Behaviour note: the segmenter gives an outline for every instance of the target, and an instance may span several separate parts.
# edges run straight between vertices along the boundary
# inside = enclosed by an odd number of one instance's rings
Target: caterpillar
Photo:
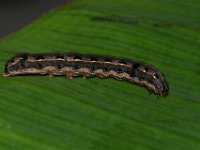
[[[114,79],[127,81],[131,83],[139,85],[146,88],[151,92],[152,92],[159,96],[163,96],[163,97],[167,96],[169,91],[169,87],[167,82],[163,73],[162,73],[157,69],[153,66],[145,63],[141,61],[124,58],[110,56],[104,55],[84,54],[74,53],[42,53],[38,54],[24,53],[20,53],[10,58],[6,64],[4,71],[3,76],[8,77],[6,76],[29,75],[40,75],[61,76],[65,76],[70,79],[74,77],[82,76],[86,78],[92,77],[107,78],[114,78]]]

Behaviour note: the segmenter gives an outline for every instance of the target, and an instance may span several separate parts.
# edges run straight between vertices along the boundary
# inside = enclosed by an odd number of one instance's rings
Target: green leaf
[[[170,96],[158,99],[154,94],[149,96],[147,90],[138,86],[121,81],[94,78],[85,80],[80,77],[70,81],[64,77],[34,76],[0,77],[0,150],[25,150],[29,149],[46,150],[89,150],[133,150],[159,150],[163,149],[168,150],[174,149],[179,150],[195,150],[200,149],[200,73],[199,69],[200,63],[200,39],[199,29],[200,19],[200,4],[198,0],[185,1],[172,0],[164,1],[142,0],[138,1],[126,0],[104,0],[100,1],[88,0],[74,0],[68,4],[46,14],[23,29],[0,41],[0,69],[2,73],[6,62],[14,54],[22,52],[38,53],[51,52],[72,52],[98,54],[104,54],[141,60],[154,65],[164,73],[169,83],[170,89]]]

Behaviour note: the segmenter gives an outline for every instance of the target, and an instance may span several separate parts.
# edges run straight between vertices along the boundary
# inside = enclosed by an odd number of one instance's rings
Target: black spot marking
[[[97,58],[95,57],[91,57],[90,60],[93,61],[97,61]]]
[[[82,60],[81,56],[74,56],[74,59],[77,59]]]
[[[14,63],[15,61],[15,59],[11,59],[11,61],[10,59],[8,63]]]
[[[75,71],[77,69],[79,69],[79,65],[77,64],[75,64],[74,67]]]
[[[145,72],[148,72],[149,69],[146,67],[144,68]]]
[[[118,61],[120,62],[117,63],[124,64],[126,65],[127,64],[126,60],[122,60],[124,59]]]
[[[36,60],[45,59],[45,57],[41,55],[39,55],[35,57]]]
[[[26,63],[25,61],[21,61],[19,64],[21,68],[25,68],[26,66],[25,62]]]
[[[64,67],[65,66],[61,63],[59,63],[56,65],[58,69],[60,69]]]
[[[22,54],[21,57],[23,60],[27,60],[28,58],[26,54]]]
[[[109,69],[110,68],[106,67],[105,66],[104,71],[109,71]]]
[[[122,68],[117,68],[117,72],[121,73],[122,72]]]
[[[141,81],[144,80],[144,77],[140,75],[139,77],[138,75],[138,79]]]
[[[157,74],[154,75],[156,79],[159,79],[160,76]]]
[[[140,66],[140,64],[139,63],[135,63],[133,66],[133,68],[138,70]]]
[[[58,59],[65,59],[64,55],[60,55],[62,54],[58,55],[55,57]]]
[[[131,75],[129,76],[134,77],[135,77],[139,76],[140,72],[139,71],[140,63],[135,63],[134,65],[133,63],[132,72],[131,70]]]
[[[112,62],[112,59],[107,57],[107,58],[104,59],[105,62]]]
[[[38,63],[38,67],[41,68],[43,67],[43,64],[42,63]]]

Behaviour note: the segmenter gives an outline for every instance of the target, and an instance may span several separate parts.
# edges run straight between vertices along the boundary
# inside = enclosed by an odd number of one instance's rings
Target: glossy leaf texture
[[[195,150],[200,149],[200,82],[199,60],[200,36],[200,4],[198,0],[184,1],[174,0],[164,1],[142,0],[138,1],[126,0],[104,0],[100,1],[88,0],[75,0],[44,15],[21,30],[0,41],[0,69],[2,73],[6,62],[13,54],[24,52],[34,53],[57,52],[73,52],[93,54],[103,54],[140,60],[158,67],[165,75],[170,85],[170,95],[165,98],[158,98],[154,95],[149,95],[146,89],[126,82],[109,79],[100,79],[96,78],[88,79],[76,78],[70,81],[65,77],[36,76],[0,77],[0,149],[5,150],[13,149],[18,150],[32,149],[43,150],[103,150],[107,149],[112,150],[158,150],[162,149],[169,150],[173,149],[180,150]]]

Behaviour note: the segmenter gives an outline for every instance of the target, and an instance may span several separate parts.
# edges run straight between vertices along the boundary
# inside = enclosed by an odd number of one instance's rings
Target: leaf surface
[[[80,77],[70,81],[64,77],[34,76],[6,77],[0,77],[0,149],[7,150],[13,149],[18,150],[28,149],[47,150],[69,149],[74,150],[103,150],[107,149],[112,150],[158,150],[162,149],[191,150],[196,150],[200,148],[200,85],[199,59],[200,37],[199,31],[200,3],[196,0],[186,1],[172,0],[164,1],[142,0],[138,1],[126,0],[104,0],[97,2],[93,0],[74,0],[68,4],[46,14],[23,29],[0,41],[0,70],[3,72],[5,62],[14,54],[24,52],[36,53],[55,52],[72,52],[96,54],[103,54],[141,60],[154,65],[164,73],[169,83],[170,89],[170,96],[158,99],[154,94],[149,96],[147,90],[138,86],[121,81],[94,78],[85,80]]]

